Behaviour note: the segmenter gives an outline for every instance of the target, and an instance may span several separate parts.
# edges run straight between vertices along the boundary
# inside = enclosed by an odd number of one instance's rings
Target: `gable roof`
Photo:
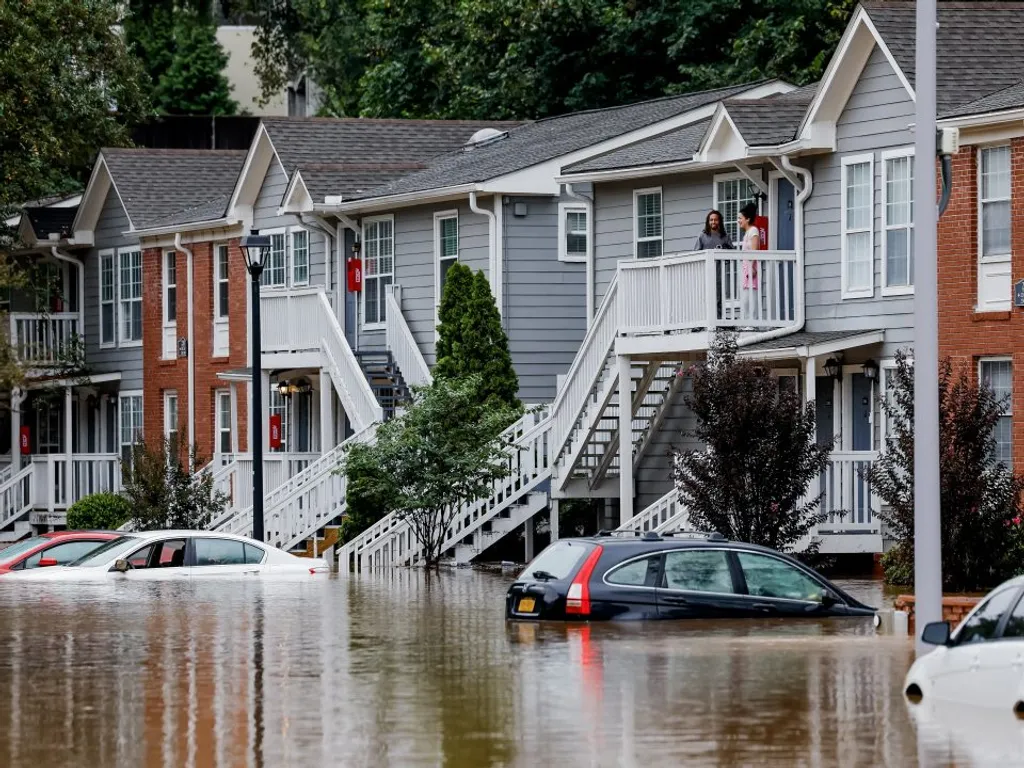
[[[794,139],[807,110],[817,92],[818,83],[814,83],[788,93],[773,95],[758,100],[744,99],[728,99],[723,105],[748,146],[770,146],[785,143]]]
[[[754,88],[769,81],[759,81],[724,88],[656,99],[629,105],[584,111],[548,118],[510,129],[506,138],[467,150],[460,150],[435,159],[427,169],[403,177],[350,199],[366,199],[422,192],[448,187],[481,182],[528,168],[586,148],[627,133],[671,118]]]
[[[78,210],[78,206],[70,207],[35,206],[24,208],[24,215],[37,239],[46,241],[51,233],[56,234],[62,239],[69,237],[73,234],[73,224]]]
[[[696,152],[711,122],[709,118],[648,139],[643,140],[599,156],[569,165],[562,169],[562,173],[611,170],[646,165],[686,161],[691,159]]]
[[[246,156],[245,151],[211,150],[103,149],[102,155],[133,230],[216,219],[223,216],[227,201]]]

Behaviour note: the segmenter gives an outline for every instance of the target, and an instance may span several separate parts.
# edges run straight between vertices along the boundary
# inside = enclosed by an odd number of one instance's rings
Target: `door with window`
[[[194,555],[191,571],[192,578],[211,578],[246,575],[258,575],[262,568],[261,564],[265,558],[265,552],[257,546],[236,539],[197,537],[193,539]]]
[[[752,615],[777,616],[805,616],[820,609],[825,588],[808,574],[794,565],[774,556],[759,553],[742,551],[735,554],[744,581],[748,612]]]
[[[745,600],[740,594],[740,583],[726,550],[692,548],[666,552],[659,587],[656,591],[659,616],[666,618],[734,618],[744,615],[746,608]]]
[[[661,554],[637,558],[613,567],[604,576],[599,598],[604,605],[603,614],[610,617],[653,618],[657,616],[656,596],[657,580],[660,574]]]
[[[186,566],[187,538],[169,538],[150,542],[131,553],[127,558],[130,568],[122,574],[115,572],[115,575],[120,576],[132,581],[145,581],[189,578],[189,570]]]

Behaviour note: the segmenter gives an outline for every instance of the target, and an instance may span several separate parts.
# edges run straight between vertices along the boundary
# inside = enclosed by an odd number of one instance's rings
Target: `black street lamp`
[[[263,477],[263,437],[261,341],[260,298],[260,280],[271,245],[271,238],[266,235],[260,235],[258,229],[252,229],[250,234],[241,238],[240,245],[251,280],[252,329],[251,338],[251,369],[252,399],[251,408],[252,430],[253,482],[253,524],[252,537],[261,542],[265,540]]]

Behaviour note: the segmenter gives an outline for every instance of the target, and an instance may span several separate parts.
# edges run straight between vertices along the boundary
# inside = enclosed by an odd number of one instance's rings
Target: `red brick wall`
[[[195,434],[193,438],[204,461],[212,457],[215,446],[215,390],[229,389],[230,385],[217,377],[218,373],[246,366],[247,323],[246,312],[246,292],[249,280],[237,239],[229,241],[229,353],[227,357],[213,357],[213,332],[214,246],[224,241],[194,243],[189,246],[193,253],[194,292],[193,296],[194,346],[188,353],[195,362]],[[163,341],[163,254],[167,249],[150,248],[143,251],[143,358],[144,380],[144,434],[149,441],[162,439],[164,427],[164,391],[177,391],[179,430],[184,439],[188,429],[188,358],[162,359]],[[176,337],[185,339],[188,330],[187,299],[189,290],[186,254],[177,253]],[[245,386],[238,387],[237,427],[239,450],[246,451],[247,400]]]
[[[1016,414],[1024,414],[1024,387],[1016,384],[1024,374],[1024,310],[1014,309],[1004,312],[977,313],[978,217],[978,182],[977,147],[966,146],[953,159],[953,188],[950,203],[938,225],[938,279],[940,356],[975,365],[977,358],[987,356],[1012,356],[1014,374],[1013,409]],[[1024,250],[1019,241],[1023,233],[1017,223],[1024,214],[1024,137],[1011,141],[1012,172],[1011,185],[1012,194],[1011,241],[1013,249],[1011,281],[1024,277]],[[1024,467],[1024,418],[1015,418],[1013,428],[1014,466]]]
[[[983,597],[959,596],[943,596],[942,603],[942,620],[950,622],[952,628],[956,627],[974,608]],[[915,595],[899,595],[894,603],[894,609],[908,612],[908,625],[911,636],[915,633]]]

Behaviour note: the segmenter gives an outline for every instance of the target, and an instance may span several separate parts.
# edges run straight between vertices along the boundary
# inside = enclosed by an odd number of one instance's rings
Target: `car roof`
[[[760,551],[773,554],[785,554],[764,546],[738,541],[730,540],[716,533],[708,534],[687,531],[661,534],[651,532],[643,533],[628,531],[603,531],[593,536],[568,539],[561,539],[587,542],[605,547],[628,547],[647,546],[652,550],[671,548],[731,548]]]
[[[40,538],[54,539],[61,538],[71,538],[87,536],[102,536],[111,539],[116,538],[122,534],[116,531],[102,530],[66,530],[62,531],[53,531],[40,534]]]
[[[248,537],[216,531],[174,529],[172,530],[160,530],[137,532],[124,532],[123,535],[146,540],[162,538],[188,537],[197,538],[208,538],[231,539],[257,545],[262,543]],[[269,545],[263,544],[266,549]]]

